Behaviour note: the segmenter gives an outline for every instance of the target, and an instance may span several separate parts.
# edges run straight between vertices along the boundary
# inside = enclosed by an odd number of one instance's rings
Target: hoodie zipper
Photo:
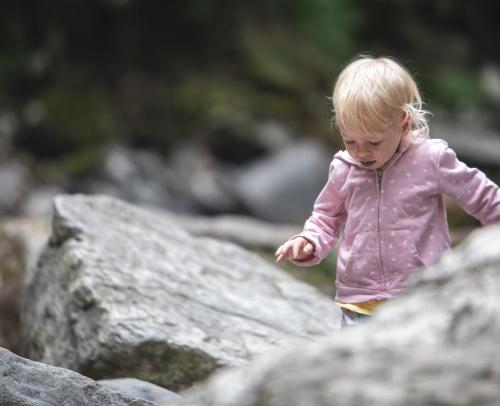
[[[382,189],[383,170],[376,170],[377,190],[378,195],[377,214],[377,223],[378,237],[379,251],[380,265],[382,273],[382,279],[384,290],[385,292],[386,287],[386,283],[382,257],[381,231],[381,216],[380,209],[382,197],[381,195]]]

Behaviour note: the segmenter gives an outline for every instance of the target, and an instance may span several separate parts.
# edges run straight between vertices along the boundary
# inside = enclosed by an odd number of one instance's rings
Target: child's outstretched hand
[[[289,259],[301,261],[302,260],[306,260],[313,256],[314,250],[314,246],[311,242],[306,239],[302,237],[296,237],[286,242],[278,248],[275,254],[276,260],[278,263],[285,259]]]

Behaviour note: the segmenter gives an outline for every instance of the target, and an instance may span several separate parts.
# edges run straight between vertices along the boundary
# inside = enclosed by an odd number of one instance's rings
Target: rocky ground
[[[5,405],[108,405],[116,404],[178,406],[212,405],[217,406],[385,405],[477,405],[496,405],[500,400],[500,374],[497,343],[500,328],[498,292],[500,285],[499,227],[493,227],[475,232],[453,252],[446,254],[439,264],[414,278],[408,293],[382,307],[375,317],[357,329],[339,332],[339,312],[330,298],[235,244],[189,234],[171,218],[106,196],[61,195],[54,201],[54,216],[48,244],[24,243],[25,254],[43,251],[38,261],[26,260],[29,265],[20,286],[22,331],[20,351],[24,359],[6,350],[0,351],[1,365],[0,400]]]

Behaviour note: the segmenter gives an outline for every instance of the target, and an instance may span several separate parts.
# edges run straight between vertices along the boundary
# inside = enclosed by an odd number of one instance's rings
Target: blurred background
[[[331,108],[328,100],[337,72],[354,56],[360,53],[395,56],[413,72],[432,113],[432,137],[449,138],[463,159],[497,177],[499,161],[500,50],[493,39],[499,38],[498,9],[492,1],[477,2],[453,1],[257,0],[249,2],[194,0],[189,1],[79,0],[71,1],[2,1],[0,17],[0,152],[0,214],[5,215],[39,215],[50,210],[50,195],[62,192],[107,193],[141,204],[162,207],[177,212],[213,215],[228,213],[246,214],[274,222],[302,222],[324,180],[327,162],[339,147],[339,139],[331,125]]]
[[[431,137],[446,139],[464,161],[485,171],[497,183],[500,179],[500,49],[495,41],[500,37],[500,10],[494,1],[426,0],[254,0],[250,2],[225,0],[139,0],[4,1],[0,4],[0,214],[2,218],[0,252],[4,287],[17,266],[18,243],[10,239],[12,219],[23,218],[24,235],[42,235],[55,193],[105,193],[138,204],[190,216],[239,215],[263,221],[270,231],[282,224],[299,227],[311,211],[312,203],[326,179],[329,160],[341,145],[332,124],[329,98],[336,75],[357,53],[394,56],[412,72],[433,115],[431,122]],[[478,224],[450,202],[449,215],[455,242]],[[333,259],[323,265],[328,278],[320,279],[321,270],[308,274],[323,290],[332,291]],[[257,248],[267,256],[279,238]],[[300,269],[291,271],[305,277]]]

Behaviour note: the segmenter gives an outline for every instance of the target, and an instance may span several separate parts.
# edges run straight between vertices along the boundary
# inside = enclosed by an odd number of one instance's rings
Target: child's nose
[[[371,154],[370,153],[369,149],[363,146],[359,146],[357,150],[357,153],[359,157],[367,157]]]

